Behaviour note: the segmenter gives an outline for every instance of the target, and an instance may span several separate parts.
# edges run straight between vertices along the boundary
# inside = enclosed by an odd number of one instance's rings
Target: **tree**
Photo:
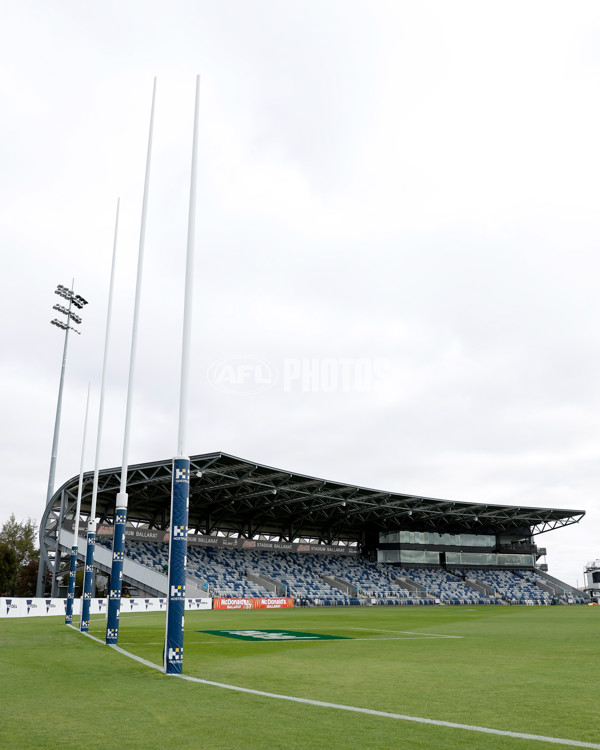
[[[20,524],[12,513],[8,521],[4,523],[0,532],[0,549],[7,548],[14,557],[16,568],[16,574],[12,579],[6,578],[6,585],[0,585],[0,590],[12,596],[26,596],[35,594],[38,567],[39,561],[39,551],[34,547],[37,534],[37,523],[29,518]],[[4,552],[4,566],[8,565],[8,555]]]
[[[13,549],[5,543],[0,543],[0,595],[11,595],[14,590],[19,569],[17,561],[17,557]]]
[[[39,561],[39,552],[36,552],[36,559],[21,567],[18,574],[16,584],[16,596],[22,597],[35,595],[37,585],[37,581]]]
[[[14,550],[17,556],[18,565],[26,565],[39,557],[35,547],[35,542],[37,534],[37,523],[29,518],[25,521],[21,523],[17,522],[13,512],[8,521],[4,523],[0,532],[0,543],[6,544]]]

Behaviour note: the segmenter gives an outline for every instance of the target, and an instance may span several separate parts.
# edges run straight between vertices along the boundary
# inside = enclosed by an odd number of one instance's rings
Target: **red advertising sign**
[[[283,598],[259,598],[253,599],[253,608],[293,608],[293,598]]]
[[[247,609],[280,608],[293,608],[293,599],[282,597],[280,598],[213,598],[213,609]]]

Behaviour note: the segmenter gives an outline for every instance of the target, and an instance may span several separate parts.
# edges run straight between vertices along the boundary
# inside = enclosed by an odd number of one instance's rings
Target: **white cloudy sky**
[[[153,76],[159,78],[130,462],[162,459],[176,453],[180,344],[194,85],[197,72],[202,76],[196,263],[188,453],[223,451],[274,466],[365,486],[453,499],[583,509],[588,513],[580,525],[541,536],[552,574],[581,585],[584,563],[600,556],[596,531],[600,518],[600,300],[597,291],[600,268],[600,5],[596,2],[468,2],[215,0],[70,2],[19,1],[0,8],[0,240],[2,248],[0,523],[9,516],[41,518],[45,497],[62,349],[62,334],[50,324],[56,284],[71,284],[88,300],[81,336],[70,341],[56,487],[78,472],[86,387],[91,380],[93,393],[87,468],[92,469],[115,208],[121,197],[121,219],[101,467],[120,465],[143,179]],[[254,373],[277,381],[250,394]]]

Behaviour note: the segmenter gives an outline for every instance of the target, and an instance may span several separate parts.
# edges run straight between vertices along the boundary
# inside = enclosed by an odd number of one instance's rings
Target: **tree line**
[[[36,589],[39,560],[39,551],[35,544],[37,537],[37,523],[30,518],[22,522],[18,522],[13,512],[0,531],[0,596],[13,596],[17,597],[34,596]]]

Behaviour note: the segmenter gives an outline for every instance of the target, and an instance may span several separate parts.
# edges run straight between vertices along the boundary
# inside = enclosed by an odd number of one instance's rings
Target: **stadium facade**
[[[380,596],[396,603],[430,603],[452,593],[480,601],[503,601],[515,596],[502,593],[515,575],[531,595],[526,601],[580,601],[581,593],[548,575],[546,564],[539,563],[547,551],[536,544],[537,535],[580,522],[585,511],[462,502],[365,488],[294,473],[258,464],[222,452],[191,456],[188,546],[196,577],[188,575],[188,595],[223,594],[223,586],[238,587],[228,576],[216,579],[207,572],[209,567],[234,569],[240,580],[238,592],[250,581],[263,591],[296,596],[300,590],[313,594],[317,589],[301,588],[288,563],[304,555],[304,575],[318,576],[320,599],[327,602],[326,591],[338,602],[340,591],[345,603],[364,603]],[[165,589],[164,553],[168,537],[172,463],[170,459],[130,466],[127,481],[129,500],[126,556],[123,584],[147,595],[160,595]],[[64,570],[64,555],[71,550],[79,476],[67,480],[48,502],[39,528],[42,563],[52,574],[52,593]],[[116,498],[120,482],[120,468],[100,470],[97,501],[98,539],[107,543],[97,549],[96,567],[105,574],[110,574],[110,549]],[[84,474],[79,534],[80,557],[85,558],[85,531],[90,510],[93,473]]]

